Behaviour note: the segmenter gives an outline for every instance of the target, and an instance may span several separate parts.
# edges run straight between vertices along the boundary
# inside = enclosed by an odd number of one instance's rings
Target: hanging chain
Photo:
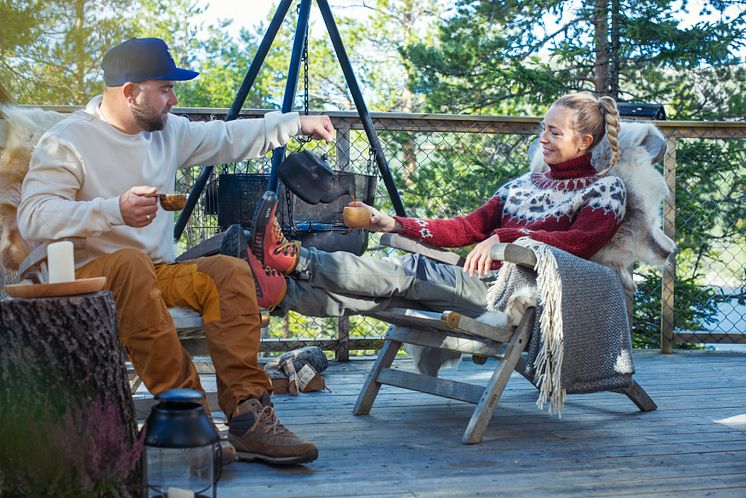
[[[295,226],[293,216],[293,205],[292,196],[289,191],[285,188],[285,196],[287,204],[287,208],[289,233],[290,235],[294,234]]]
[[[304,65],[304,114],[307,115],[309,114],[309,66],[308,43],[308,35],[309,37],[308,25],[307,25],[302,58]]]
[[[310,19],[306,25],[306,29],[304,41],[304,45],[301,59],[303,63],[303,87],[304,91],[303,100],[303,111],[304,115],[309,115],[309,70],[308,68],[309,64],[308,47],[309,31]],[[312,140],[310,137],[304,137],[300,136],[295,138],[302,144],[306,144]],[[299,3],[296,10],[300,16],[300,3]]]

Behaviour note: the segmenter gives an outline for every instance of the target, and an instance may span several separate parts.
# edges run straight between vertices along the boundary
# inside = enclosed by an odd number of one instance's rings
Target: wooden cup
[[[370,225],[372,214],[366,207],[356,206],[348,206],[343,208],[343,221],[346,226],[352,228],[368,228]]]
[[[187,194],[159,194],[158,196],[160,203],[164,210],[171,211],[177,211],[183,209],[186,203],[187,199]]]

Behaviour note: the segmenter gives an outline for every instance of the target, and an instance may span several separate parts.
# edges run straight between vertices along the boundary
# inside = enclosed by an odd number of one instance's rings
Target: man
[[[18,213],[20,230],[28,241],[45,241],[74,236],[87,238],[86,250],[77,254],[76,278],[104,276],[116,302],[121,340],[137,372],[152,394],[180,386],[202,390],[196,369],[180,343],[166,306],[187,306],[202,313],[209,350],[216,369],[219,402],[229,422],[229,441],[235,446],[240,459],[282,464],[303,463],[317,459],[318,449],[286,429],[277,419],[270,400],[271,382],[257,363],[260,323],[253,273],[245,261],[226,256],[214,256],[175,264],[172,238],[174,217],[158,207],[156,193],[174,192],[176,168],[238,161],[262,155],[301,133],[316,139],[332,140],[333,127],[327,116],[269,113],[262,119],[194,123],[168,112],[178,103],[173,82],[193,79],[199,73],[176,67],[166,44],[158,38],[130,39],[107,51],[102,63],[106,89],[83,110],[58,123],[37,143],[24,184]]]

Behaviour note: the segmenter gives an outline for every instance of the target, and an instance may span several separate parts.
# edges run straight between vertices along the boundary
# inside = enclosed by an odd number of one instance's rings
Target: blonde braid
[[[619,115],[616,103],[611,97],[604,96],[599,99],[599,107],[604,115],[605,121],[606,134],[608,138],[611,150],[611,159],[608,167],[597,174],[601,175],[606,175],[616,164],[619,157],[619,143],[618,139],[619,131]]]

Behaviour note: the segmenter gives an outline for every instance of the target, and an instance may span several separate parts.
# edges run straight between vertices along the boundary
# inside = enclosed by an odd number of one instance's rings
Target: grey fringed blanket
[[[583,393],[615,389],[630,386],[634,369],[631,356],[631,340],[623,288],[615,272],[609,268],[577,257],[550,246],[521,238],[518,243],[531,248],[536,253],[538,261],[536,272],[513,264],[505,263],[501,269],[498,279],[489,289],[488,300],[490,310],[504,310],[508,298],[517,290],[527,286],[538,288],[540,298],[533,332],[528,348],[527,374],[541,391],[537,403],[541,408],[548,399],[550,412],[556,411],[560,414],[566,393]]]

